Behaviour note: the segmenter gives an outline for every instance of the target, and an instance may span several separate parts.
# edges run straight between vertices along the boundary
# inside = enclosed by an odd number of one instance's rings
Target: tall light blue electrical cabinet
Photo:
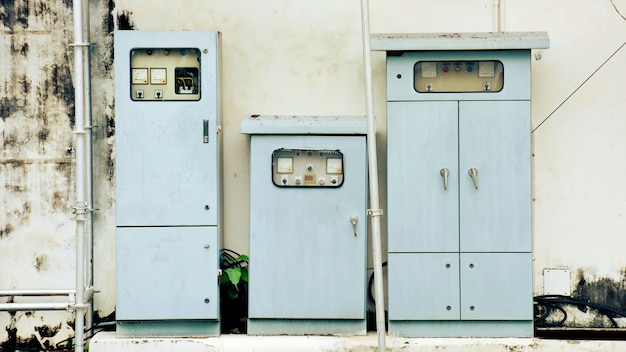
[[[366,263],[367,223],[366,212],[367,184],[366,117],[302,116],[246,116],[242,121],[241,132],[250,135],[250,225],[249,306],[248,334],[258,335],[341,334],[364,334],[366,330]]]
[[[218,280],[221,225],[220,156],[219,51],[220,33],[213,31],[116,31],[115,36],[116,193],[116,269],[117,285],[116,312],[118,336],[198,336],[219,334],[219,293]]]
[[[421,337],[516,337],[533,336],[531,197],[531,48],[548,48],[547,34],[536,33],[496,33],[375,35],[372,41],[373,49],[387,51],[387,183],[388,249],[388,306],[389,332],[394,335]]]

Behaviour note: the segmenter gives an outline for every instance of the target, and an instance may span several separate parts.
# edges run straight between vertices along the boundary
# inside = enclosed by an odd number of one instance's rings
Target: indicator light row
[[[468,65],[466,68],[466,72],[473,72],[473,67],[472,65]],[[442,70],[444,71],[442,72],[449,72],[450,68],[450,66],[443,66]],[[455,66],[454,69],[455,72],[461,72],[461,70],[462,70],[460,66]]]
[[[185,49],[181,49],[180,52],[181,55],[185,56],[187,54],[187,50]],[[167,56],[170,55],[170,50],[165,49],[164,51],[163,49],[163,54]],[[153,50],[148,50],[147,49],[146,54],[149,55],[149,56],[153,54]]]

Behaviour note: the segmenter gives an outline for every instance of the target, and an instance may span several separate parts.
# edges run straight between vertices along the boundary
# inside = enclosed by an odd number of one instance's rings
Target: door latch
[[[203,143],[209,143],[209,120],[205,119],[204,121],[203,119]]]
[[[354,236],[357,236],[357,229],[358,217],[354,216],[351,216],[350,219],[351,224],[352,222],[353,228]]]

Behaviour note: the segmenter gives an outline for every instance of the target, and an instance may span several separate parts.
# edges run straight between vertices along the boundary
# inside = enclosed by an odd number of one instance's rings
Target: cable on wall
[[[625,41],[621,46],[608,57],[597,69],[592,72],[592,74],[583,81],[568,97],[564,99],[562,103],[557,106],[554,110],[531,131],[532,134],[538,129],[549,119],[553,116],[555,112],[559,110],[570,98],[574,95],[604,66],[626,45]]]
[[[541,123],[530,132],[533,133],[557,111],[562,106],[588,81],[616,54],[626,45],[625,41],[621,46],[602,63],[594,72],[573,91],[569,96],[548,115],[545,119],[541,121]],[[609,0],[615,10],[622,19],[626,21],[626,17],[623,15],[615,4],[614,0]]]

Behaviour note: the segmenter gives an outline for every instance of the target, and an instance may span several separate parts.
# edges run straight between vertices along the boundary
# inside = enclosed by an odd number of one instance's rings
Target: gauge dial
[[[288,174],[293,172],[293,158],[283,157],[279,157],[277,160],[277,173],[282,174]]]
[[[325,161],[327,161],[326,166],[327,170],[326,171],[327,174],[340,174],[343,172],[342,169],[342,159],[340,158],[329,158]]]
[[[132,71],[132,84],[147,84],[148,82],[148,69],[146,68],[133,68]]]
[[[150,83],[153,84],[166,84],[167,82],[167,76],[166,78],[167,69],[165,68],[151,68],[150,71]]]

